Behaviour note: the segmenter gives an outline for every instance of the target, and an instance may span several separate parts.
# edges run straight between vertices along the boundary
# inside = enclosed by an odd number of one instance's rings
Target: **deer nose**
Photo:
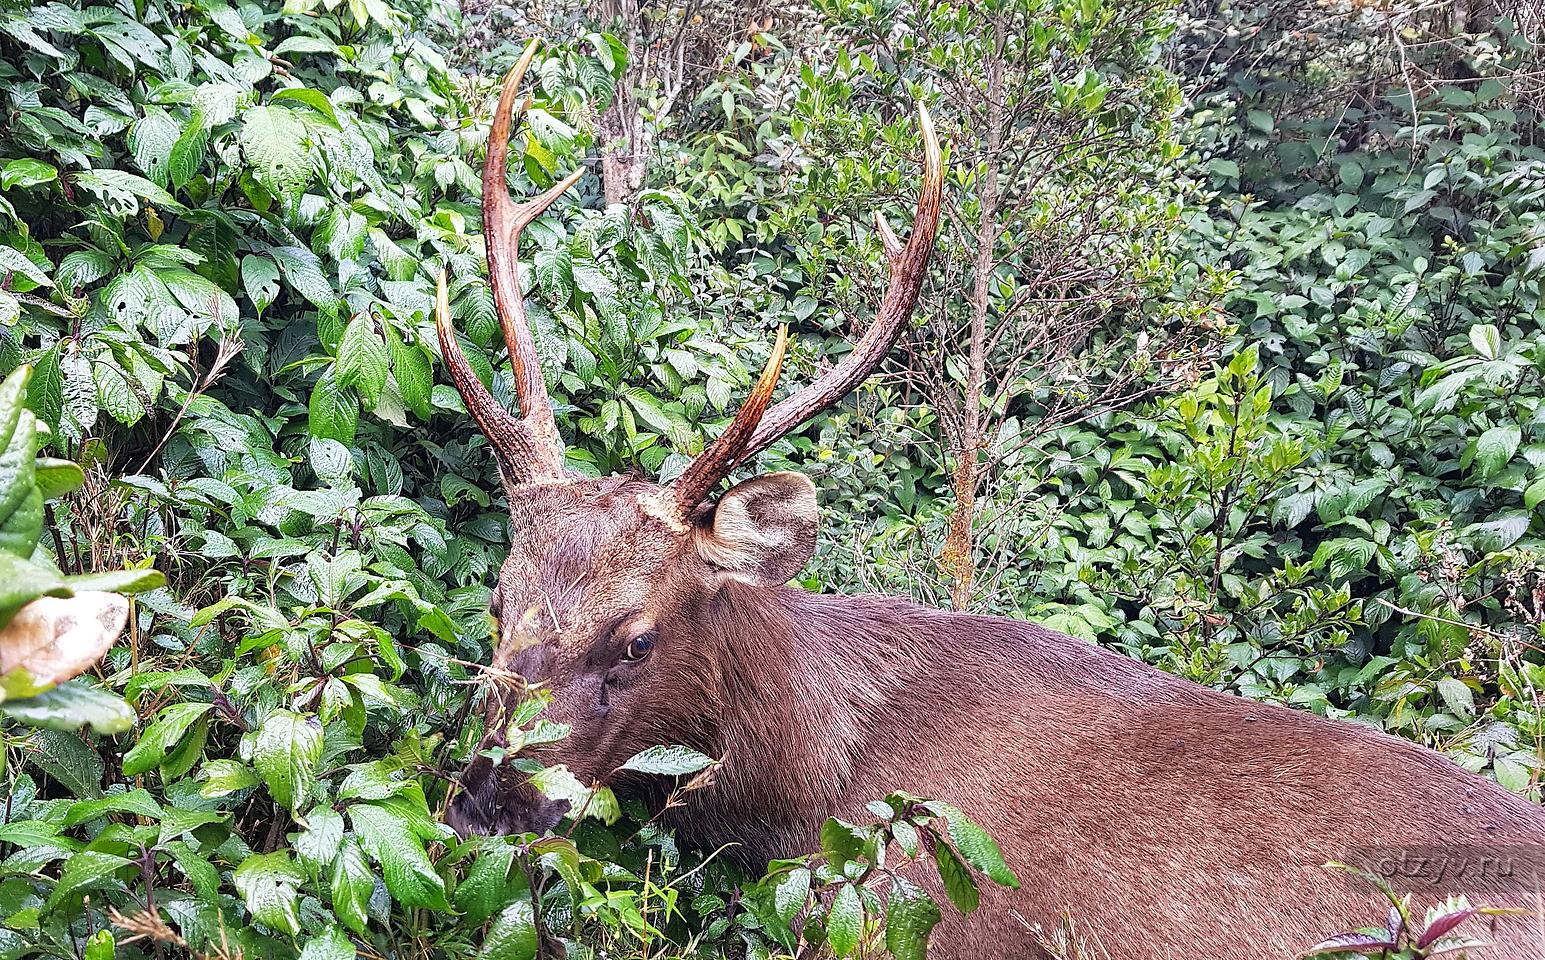
[[[445,821],[463,838],[479,835],[494,836],[528,833],[544,833],[557,825],[570,808],[569,801],[549,799],[532,786],[523,774],[510,770],[505,777],[485,759],[469,768],[463,778],[461,790],[452,802]]]

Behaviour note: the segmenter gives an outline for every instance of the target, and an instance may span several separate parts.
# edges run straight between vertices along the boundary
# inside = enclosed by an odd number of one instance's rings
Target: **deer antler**
[[[521,232],[584,174],[582,167],[537,196],[519,205],[512,200],[506,184],[508,145],[514,128],[531,103],[530,97],[513,110],[521,82],[540,44],[533,39],[503,85],[489,137],[483,175],[482,203],[483,227],[495,305],[513,368],[515,392],[522,413],[518,420],[496,402],[468,366],[452,330],[442,273],[438,294],[436,321],[441,345],[455,385],[480,428],[494,446],[502,472],[509,483],[562,479],[563,452],[526,315],[519,277],[518,246]]]
[[[687,514],[739,463],[766,448],[848,394],[874,371],[900,336],[915,308],[936,239],[943,188],[942,154],[930,115],[920,102],[918,109],[925,153],[923,177],[910,238],[904,246],[881,214],[876,214],[876,225],[888,258],[890,281],[876,318],[852,351],[825,375],[768,409],[767,404],[782,361],[787,337],[781,331],[773,355],[751,395],[724,433],[689,466],[673,485],[679,508]]]
[[[728,428],[693,461],[673,485],[676,497],[684,512],[688,512],[698,503],[745,457],[747,446],[758,423],[771,400],[785,356],[788,339],[787,327],[780,327],[773,351],[751,393]]]

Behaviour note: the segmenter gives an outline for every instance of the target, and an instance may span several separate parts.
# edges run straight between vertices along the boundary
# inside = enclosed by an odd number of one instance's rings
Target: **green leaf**
[[[92,373],[97,389],[97,398],[99,405],[121,424],[132,426],[145,416],[146,410],[144,403],[131,386],[125,372],[111,361],[100,361],[92,365]]]
[[[980,897],[977,885],[969,870],[949,844],[941,840],[935,843],[933,853],[945,890],[951,901],[962,914],[969,914],[975,911],[979,905]]]
[[[132,860],[102,851],[87,850],[75,853],[66,860],[64,868],[44,907],[45,912],[50,911],[76,894],[99,888],[116,882],[115,877],[118,872],[135,866]]]
[[[100,797],[104,768],[103,761],[94,748],[73,732],[63,732],[45,728],[31,736],[37,750],[30,758],[32,762],[77,797]]]
[[[320,259],[311,250],[298,246],[270,247],[267,252],[277,263],[286,281],[312,303],[323,310],[336,310],[339,306],[339,300],[329,280],[322,270]]]
[[[168,753],[197,719],[213,708],[211,703],[185,702],[170,705],[163,709],[156,720],[146,729],[135,746],[124,756],[122,769],[126,776],[135,776],[149,771],[160,765]]]
[[[280,288],[280,274],[278,265],[270,258],[259,255],[246,255],[241,262],[241,275],[244,290],[258,312],[262,312],[277,299]]]
[[[292,203],[310,178],[311,162],[305,124],[290,111],[280,106],[263,105],[250,108],[243,114],[240,141],[243,153],[252,166],[258,182],[275,196]]]
[[[353,317],[345,329],[339,347],[335,376],[339,388],[355,387],[359,393],[366,409],[374,408],[379,400],[386,381],[390,360],[386,344],[376,332],[374,319],[367,313],[362,311]]]
[[[330,865],[338,853],[344,834],[344,820],[331,806],[320,804],[305,815],[305,830],[291,837],[295,852],[302,865],[316,873]]]
[[[144,200],[164,210],[181,211],[185,208],[160,186],[147,179],[123,170],[101,169],[93,171],[74,173],[71,178],[77,187],[81,187],[97,196],[111,215],[122,217],[132,216],[140,212],[139,200]]]
[[[537,954],[538,941],[533,908],[529,900],[522,899],[506,907],[494,921],[483,943],[479,956],[483,960],[534,960]]]
[[[926,960],[928,939],[934,926],[940,921],[941,915],[937,906],[920,887],[899,876],[893,876],[886,905],[885,940],[887,949],[895,960]]]
[[[231,814],[218,811],[191,811],[174,808],[169,808],[164,810],[161,816],[157,841],[161,846],[167,846],[180,838],[188,835],[198,828],[211,824],[230,822]]]
[[[1474,461],[1478,469],[1478,474],[1484,478],[1495,474],[1510,461],[1521,443],[1521,429],[1515,424],[1503,424],[1488,429],[1477,439]]]
[[[96,799],[79,801],[70,806],[62,822],[64,827],[71,827],[98,819],[112,813],[131,814],[157,820],[165,814],[162,807],[144,788],[136,788],[126,792],[113,794]]]
[[[1491,324],[1475,324],[1469,330],[1469,340],[1474,349],[1483,357],[1489,360],[1498,358],[1501,351],[1501,336],[1496,326]]]
[[[212,903],[218,902],[221,880],[220,871],[205,857],[195,852],[187,843],[174,840],[163,844],[197,896]]]
[[[548,798],[554,800],[565,800],[570,803],[570,816],[597,819],[608,824],[614,823],[622,814],[612,790],[603,786],[590,787],[584,784],[563,764],[540,769],[529,777],[531,785]]]
[[[70,576],[64,580],[76,592],[94,591],[125,594],[134,594],[158,589],[166,585],[166,578],[161,572],[151,569],[132,569]]]
[[[210,131],[202,111],[195,110],[170,152],[167,167],[168,178],[173,187],[180,190],[192,180],[204,163]]]
[[[333,439],[346,444],[353,443],[358,424],[359,411],[358,404],[353,394],[341,389],[331,373],[327,373],[318,379],[310,398],[308,427],[311,436]]]
[[[54,285],[46,272],[24,253],[9,246],[0,245],[0,279],[9,274],[19,274],[38,286],[47,287]]]
[[[796,914],[806,905],[811,881],[811,870],[801,867],[786,872],[775,882],[773,890],[775,912],[785,925],[791,924]]]
[[[433,387],[433,377],[430,359],[420,347],[405,343],[388,327],[392,369],[405,405],[422,419],[428,419],[431,413],[430,401]]]
[[[292,810],[306,797],[315,781],[323,743],[322,727],[318,719],[281,709],[269,714],[257,731],[253,744],[252,763],[277,802]]]
[[[302,87],[292,87],[275,92],[269,99],[270,103],[293,100],[308,107],[324,117],[333,128],[340,129],[337,113],[331,101],[320,91]]]
[[[319,936],[307,937],[305,945],[300,954],[299,960],[356,960],[357,948],[340,927],[333,925],[328,925]]]
[[[123,699],[108,691],[89,686],[79,681],[71,681],[29,698],[7,702],[0,707],[0,711],[29,726],[62,731],[76,730],[88,725],[97,733],[107,735],[123,733],[132,727],[136,719],[135,711]]]
[[[862,937],[865,914],[863,905],[855,887],[850,883],[843,883],[833,898],[826,920],[827,942],[838,958],[849,956],[857,947]]]
[[[63,405],[63,387],[58,344],[41,353],[34,366],[35,375],[26,394],[26,405],[39,419],[56,428],[61,420]],[[0,493],[7,489],[4,477],[0,474]],[[0,400],[0,411],[4,411],[3,400]],[[0,413],[0,426],[4,420],[3,413]],[[9,436],[9,430],[2,430],[3,435]],[[0,394],[4,394],[4,387],[0,385]]]
[[[116,953],[116,945],[112,931],[107,929],[101,929],[92,934],[86,941],[84,960],[114,960]]]
[[[1490,521],[1472,524],[1465,528],[1464,535],[1480,550],[1491,552],[1505,550],[1517,543],[1528,531],[1531,524],[1531,516],[1526,513],[1506,513]]]
[[[367,907],[376,886],[376,880],[359,842],[352,836],[346,836],[333,863],[330,886],[333,909],[338,919],[361,936],[366,934],[368,922]]]
[[[84,482],[84,472],[78,464],[67,460],[41,457],[37,459],[35,470],[35,480],[44,501],[54,500],[80,488]]]
[[[201,759],[208,740],[210,717],[206,715],[197,720],[182,739],[167,755],[160,765],[160,770],[163,780],[168,781],[179,778],[185,774]]]
[[[463,880],[455,888],[454,903],[468,925],[479,926],[523,894],[529,888],[524,874],[516,865],[514,848],[500,841],[497,846],[485,847],[479,854]]]
[[[948,804],[938,803],[933,805],[945,817],[951,842],[965,861],[997,883],[1011,889],[1018,889],[1019,881],[1004,859],[999,845],[986,831],[972,821],[959,809]]]
[[[534,272],[541,291],[547,296],[561,303],[566,303],[572,298],[574,290],[573,263],[567,249],[561,248],[537,251],[534,260]]]
[[[619,770],[629,770],[643,773],[669,775],[680,775],[694,773],[712,765],[715,761],[706,755],[682,746],[656,746],[636,754],[622,765]]]
[[[235,792],[255,786],[259,783],[257,775],[248,767],[237,760],[226,758],[217,758],[206,763],[199,773],[199,779],[203,781],[200,791],[201,796],[212,799],[225,796]]]
[[[857,828],[836,818],[828,818],[823,824],[820,834],[821,851],[829,864],[835,869],[841,871],[847,863],[861,856],[865,843]]]
[[[1234,179],[1238,178],[1240,174],[1240,169],[1237,162],[1223,157],[1218,157],[1209,161],[1207,168],[1210,173],[1216,176]]]
[[[234,871],[232,879],[254,920],[280,932],[293,936],[300,933],[300,923],[298,915],[298,888],[305,880],[304,874],[291,860],[287,851],[280,850],[272,853],[249,855]]]
[[[380,863],[387,888],[404,905],[440,910],[449,910],[444,883],[429,859],[421,840],[397,812],[374,803],[356,803],[348,807],[349,818],[364,848]]]
[[[165,112],[152,108],[148,114],[133,125],[128,136],[128,145],[137,165],[153,181],[162,187],[168,185],[168,163],[173,149],[181,133],[181,125]]]
[[[1476,712],[1473,691],[1464,682],[1452,677],[1444,677],[1437,682],[1437,689],[1448,709],[1457,716],[1468,719],[1474,716]]]
[[[30,557],[41,535],[43,520],[42,495],[35,482],[36,464],[36,427],[33,415],[24,408],[31,369],[24,365],[8,376],[0,385],[0,549],[19,557]]]
[[[1523,493],[1523,498],[1526,509],[1532,510],[1545,500],[1545,475],[1531,482]]]
[[[32,158],[21,158],[8,161],[0,172],[0,189],[8,190],[14,187],[27,188],[56,180],[58,175],[56,167]]]

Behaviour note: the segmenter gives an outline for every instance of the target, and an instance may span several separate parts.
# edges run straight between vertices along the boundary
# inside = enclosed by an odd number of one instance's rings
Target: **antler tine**
[[[520,119],[531,106],[529,97],[514,109],[521,82],[540,44],[534,37],[503,85],[489,137],[483,176],[482,208],[486,246],[495,304],[512,364],[515,390],[522,417],[539,444],[543,468],[555,475],[561,475],[562,449],[525,311],[519,275],[518,248],[521,232],[583,175],[583,167],[525,203],[515,204],[506,185],[509,140]]]
[[[904,247],[883,217],[876,214],[876,225],[889,261],[890,282],[875,320],[851,352],[821,378],[788,397],[768,410],[741,455],[743,459],[761,451],[852,391],[875,370],[899,338],[915,308],[936,240],[944,181],[942,153],[930,115],[923,104],[918,103],[919,120],[924,143],[924,171],[910,238]]]
[[[904,252],[904,247],[882,212],[876,211],[874,215],[875,227],[881,238],[883,247],[886,253],[888,262],[892,261]]]
[[[547,462],[538,454],[539,446],[529,427],[505,410],[486,389],[468,364],[453,330],[448,298],[446,272],[442,269],[438,277],[436,298],[435,321],[442,352],[454,383],[475,422],[494,447],[501,472],[509,485],[546,476],[535,468]]]
[[[678,504],[683,514],[689,513],[744,458],[748,444],[772,397],[787,350],[788,332],[786,326],[780,328],[773,350],[754,388],[728,428],[693,461],[686,470],[672,485]]]

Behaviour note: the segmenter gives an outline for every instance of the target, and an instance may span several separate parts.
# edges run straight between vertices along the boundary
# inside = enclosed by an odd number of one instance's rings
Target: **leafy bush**
[[[902,860],[937,857],[957,904],[974,909],[973,868],[1012,882],[990,842],[950,846],[971,825],[955,809],[897,795],[876,827],[839,825],[819,862],[784,864],[763,884],[676,844],[639,810],[597,801],[565,836],[457,840],[440,822],[450,783],[481,734],[471,708],[490,649],[486,583],[508,543],[495,473],[452,388],[434,384],[435,343],[427,318],[435,263],[450,265],[455,312],[474,366],[507,398],[509,381],[490,353],[499,331],[482,273],[474,151],[486,128],[475,116],[493,85],[449,71],[430,30],[446,11],[371,3],[147,9],[133,17],[114,8],[53,4],[6,15],[6,97],[0,350],[5,366],[34,365],[30,409],[84,483],[55,518],[55,559],[75,579],[114,564],[162,566],[171,580],[133,608],[129,644],[112,652],[102,675],[140,717],[137,734],[104,738],[4,727],[9,786],[0,837],[0,955],[158,953],[167,946],[205,956],[341,957],[406,950],[436,956],[532,957],[541,938],[593,953],[645,952],[659,938],[765,952],[829,937],[834,951],[920,955],[939,909],[894,867]],[[696,229],[680,196],[651,190],[635,210],[596,209],[588,192],[532,227],[533,317],[576,470],[673,470],[701,444],[705,421],[725,415],[747,364],[709,335],[684,276]],[[592,142],[565,119],[585,96],[609,96],[612,77],[576,45],[546,55],[513,190],[545,186],[584,156]],[[540,777],[549,790],[605,797],[558,769]],[[31,553],[44,517],[33,509],[24,553]]]
[[[0,579],[6,585],[0,595],[0,712],[30,725],[72,730],[88,724],[99,733],[123,733],[135,719],[127,704],[113,695],[68,681],[88,669],[118,638],[128,618],[128,601],[119,594],[157,588],[165,581],[157,571],[134,570],[66,576],[45,559],[32,559],[43,533],[43,504],[80,487],[85,475],[75,463],[35,455],[42,439],[35,416],[24,407],[31,368],[23,366],[0,383]]]

